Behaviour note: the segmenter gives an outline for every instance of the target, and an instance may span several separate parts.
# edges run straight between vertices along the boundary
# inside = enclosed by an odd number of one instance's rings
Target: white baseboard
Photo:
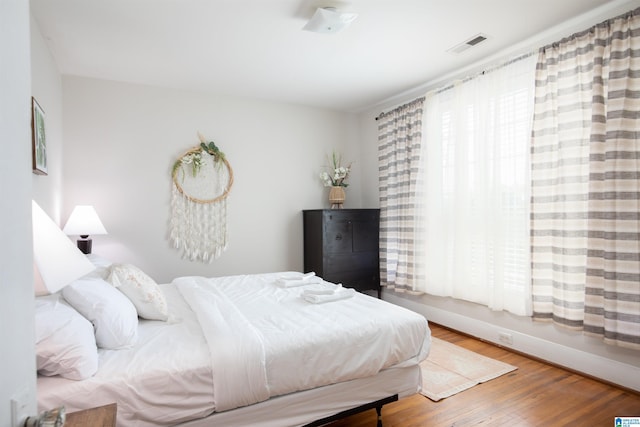
[[[630,389],[640,392],[640,367],[631,365],[563,345],[486,322],[449,311],[419,303],[387,293],[384,299],[395,304],[403,306],[423,315],[430,321],[470,335],[560,366]],[[498,341],[497,330],[512,336],[514,345],[507,345]]]

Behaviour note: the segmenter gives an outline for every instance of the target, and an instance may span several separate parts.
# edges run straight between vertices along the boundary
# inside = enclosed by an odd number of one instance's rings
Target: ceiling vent
[[[447,50],[447,51],[452,53],[459,54],[468,49],[474,47],[488,39],[488,36],[484,34],[477,34],[466,41],[454,47]]]

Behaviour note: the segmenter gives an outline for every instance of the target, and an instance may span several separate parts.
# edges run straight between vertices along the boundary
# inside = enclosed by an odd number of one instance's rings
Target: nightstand
[[[117,406],[115,402],[107,405],[93,408],[70,413],[67,413],[64,427],[115,427],[116,423],[116,418]]]

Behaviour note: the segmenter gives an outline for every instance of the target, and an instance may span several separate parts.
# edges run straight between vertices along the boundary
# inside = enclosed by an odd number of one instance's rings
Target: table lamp
[[[93,206],[87,205],[78,205],[73,210],[63,230],[68,235],[78,235],[81,237],[77,241],[78,248],[85,254],[90,254],[92,250],[92,241],[88,235],[93,235],[108,234],[99,218]]]

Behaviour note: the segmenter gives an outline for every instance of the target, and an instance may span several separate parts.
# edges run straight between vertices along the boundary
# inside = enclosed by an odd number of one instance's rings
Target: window
[[[530,314],[529,207],[529,158],[536,57],[529,56],[472,79],[460,83],[427,97],[423,146],[426,172],[426,273],[427,281],[425,291],[432,294],[455,297],[486,305],[495,310],[505,310],[522,315]]]

